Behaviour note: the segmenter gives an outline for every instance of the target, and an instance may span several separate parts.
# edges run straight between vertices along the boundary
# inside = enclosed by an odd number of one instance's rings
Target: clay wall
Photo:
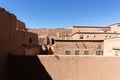
[[[72,33],[79,32],[106,32],[104,31],[110,32],[110,28],[108,27],[97,27],[85,26],[81,27],[83,26],[79,27],[79,26],[76,28],[73,27],[72,29]]]
[[[28,31],[27,30],[25,26],[25,23],[21,22],[23,21],[17,20],[16,30],[24,31]]]
[[[26,47],[25,51],[25,55],[36,55],[40,54],[40,46],[31,46],[33,47],[30,46],[28,47]]]
[[[90,40],[86,41],[82,40],[84,41],[72,41],[74,40],[69,41],[65,40],[67,41],[62,40],[64,41],[60,40],[62,41],[56,41],[54,45],[52,46],[53,48],[53,52],[56,54],[61,55],[65,55],[65,52],[66,50],[70,51],[70,55],[75,55],[75,50],[78,50],[79,52],[78,56],[79,55],[84,55],[84,51],[87,50],[88,51],[88,55],[96,55],[96,51],[103,51],[104,46],[103,45],[104,42],[102,41],[88,41]]]
[[[16,31],[16,36],[13,37],[16,38],[12,40],[14,40],[12,46],[13,46],[11,50],[13,54],[22,55],[26,54],[25,53],[25,49],[24,45],[25,41],[25,32],[21,31]]]
[[[34,33],[26,32],[25,33],[25,45],[31,46],[34,45],[38,45],[38,35]]]
[[[64,29],[60,28],[56,29],[51,29],[43,28],[41,29],[37,29],[39,30],[33,29],[28,29],[29,32],[37,33],[38,34],[39,44],[41,45],[51,43],[50,41],[52,38],[55,39],[66,39],[70,37],[71,35],[72,30],[70,29]],[[49,37],[49,42],[48,40]]]
[[[25,42],[28,45],[26,41],[24,40],[28,38],[26,37],[32,36],[32,38],[34,38],[32,42],[34,43],[30,45],[36,45],[38,46],[37,34],[28,33],[27,31],[16,30],[18,25],[19,25],[19,27],[25,28],[25,26],[23,22],[17,20],[16,16],[8,12],[2,8],[0,8],[0,29],[1,27],[0,32],[0,46],[1,44],[0,49],[0,80],[7,80],[8,76],[8,56],[9,54],[24,55],[25,53]],[[31,54],[33,52],[32,50]]]
[[[15,30],[16,26],[16,16],[6,11],[4,10],[6,9],[0,8],[0,29],[1,27],[0,32],[0,46],[1,44],[0,51],[0,66],[1,64],[0,69],[0,80],[7,80],[8,76],[7,78],[8,68],[8,55],[11,51],[11,48],[13,48],[13,44],[14,45],[12,40],[15,40],[16,32]]]
[[[93,33],[95,32],[91,33],[86,33],[88,32],[84,33],[78,33],[74,34],[71,38],[73,40],[104,40],[105,38],[109,38],[117,36],[116,34],[112,33]],[[83,38],[82,39],[82,37],[83,37]]]
[[[40,50],[40,47],[38,43],[38,38],[37,34],[28,32],[25,32],[25,46],[24,44],[25,50],[25,55],[35,55],[39,54]]]
[[[114,32],[110,31],[111,29],[111,27],[96,27],[92,26],[94,27],[88,26],[82,26],[84,27],[80,26],[81,27],[77,26],[79,27],[74,27],[67,29],[60,28],[54,29],[43,28],[39,29],[28,29],[28,31],[35,33],[39,34],[38,35],[40,45],[45,44],[47,45],[49,41],[50,44],[51,42],[51,40],[52,38],[58,40],[105,40],[103,39],[108,38],[115,37],[116,35],[116,33],[112,33]],[[80,39],[80,36],[83,36],[84,39]],[[49,38],[49,40],[46,39]]]
[[[39,52],[35,53],[37,51],[34,50],[36,46],[37,47],[39,48],[38,43],[38,36],[36,34],[28,32],[20,31],[16,31],[16,37],[14,37],[13,42],[13,43],[10,50],[13,54],[22,55],[28,54],[27,52],[29,52],[30,53],[31,51],[31,54],[35,55],[36,54]],[[26,53],[26,48],[27,50],[27,51]]]
[[[120,63],[120,57],[116,57],[100,56],[68,56],[62,55],[64,56],[59,55],[57,56],[38,56],[41,62],[44,66],[49,74],[52,78],[54,80],[120,80],[120,75],[119,77],[120,71],[120,67],[119,69]]]
[[[35,32],[40,36],[38,37],[42,37],[40,38],[45,37],[54,37],[52,38],[56,37],[54,38],[59,37],[65,37],[70,36],[71,30],[72,29],[64,29],[60,28],[56,29],[46,29],[48,28],[45,29],[41,28],[43,29],[39,29],[35,31],[33,30],[29,30],[28,28],[28,31]],[[59,36],[58,37],[58,35],[59,35]]]
[[[116,33],[120,33],[120,23],[115,23],[117,24],[113,24],[109,26],[111,28],[111,32]]]
[[[30,56],[26,55],[28,56],[21,55],[17,56],[19,55],[10,55],[9,58],[9,80],[53,80],[49,74],[46,70],[44,66],[43,64],[42,66],[42,64],[37,56],[32,56],[28,55]]]
[[[111,56],[116,55],[118,55],[116,56],[120,55],[120,37],[115,37],[113,38],[109,38],[104,40],[104,55],[113,55]]]
[[[7,68],[8,70],[8,55],[10,43],[10,17],[11,15],[6,12],[5,11],[4,9],[0,8],[0,29],[1,27],[0,32],[0,46],[1,44],[0,49],[0,80],[7,80],[7,78],[8,76],[7,77],[8,72]]]
[[[71,55],[69,56],[61,55],[45,56],[39,55],[37,56],[11,56],[10,59],[10,71],[11,71],[9,75],[11,79],[12,80],[47,80],[120,80],[120,75],[119,77],[120,71],[120,57],[111,56],[113,57],[107,56],[75,56]]]

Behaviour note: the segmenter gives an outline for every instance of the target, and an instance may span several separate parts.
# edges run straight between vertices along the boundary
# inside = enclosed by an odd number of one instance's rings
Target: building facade
[[[55,48],[53,49],[55,54],[66,55],[103,55],[103,40],[55,40],[55,43],[53,47]]]
[[[117,56],[119,56],[120,54],[120,36],[116,37],[110,38],[104,40],[104,55]]]
[[[15,15],[10,13],[4,9],[2,8],[0,8],[0,25],[1,29],[0,33],[1,37],[0,41],[1,45],[0,51],[4,50],[2,51],[4,52],[5,50],[3,49],[6,49],[7,53],[22,54],[29,54],[26,52],[26,48],[28,52],[28,47],[32,47],[30,48],[38,46],[38,38],[37,34],[33,33],[27,31],[25,24],[26,23],[21,22],[23,21],[18,20],[16,16]],[[34,54],[36,53],[32,53],[30,54]],[[7,41],[7,45],[6,43]]]
[[[0,46],[1,44],[0,49],[0,80],[7,80],[8,76],[8,57],[10,54],[13,55],[34,55],[39,54],[40,48],[39,44],[38,43],[38,35],[34,33],[28,32],[26,28],[25,23],[17,19],[17,17],[13,14],[7,11],[3,8],[0,7]]]
[[[55,55],[56,54],[62,55],[66,54],[69,54],[74,55],[76,54],[81,55],[85,55],[83,54],[88,55],[86,54],[91,55],[104,55],[104,50],[106,46],[104,46],[104,45],[106,41],[104,42],[105,39],[111,38],[119,36],[120,32],[119,31],[120,24],[119,23],[115,23],[117,24],[110,25],[106,27],[92,26],[72,26],[71,28],[65,29],[61,28],[53,29],[40,29],[36,30],[32,29],[28,29],[28,31],[33,32],[39,35],[38,36],[38,37],[40,45],[46,45],[51,48]],[[100,48],[97,48],[98,47]]]

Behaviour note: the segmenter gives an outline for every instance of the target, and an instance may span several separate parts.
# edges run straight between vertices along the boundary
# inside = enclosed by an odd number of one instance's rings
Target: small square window
[[[96,55],[103,55],[103,51],[96,51]]]
[[[104,36],[107,37],[109,36]]]
[[[80,35],[80,39],[83,39],[84,38],[83,35]]]
[[[106,33],[107,33],[107,31],[103,31]]]
[[[70,55],[70,51],[69,50],[65,50],[65,55]]]
[[[101,45],[98,44],[96,47],[97,49],[101,49]]]
[[[89,54],[88,50],[85,50],[84,53],[84,55],[88,55]]]
[[[79,50],[75,50],[75,55],[79,55]]]

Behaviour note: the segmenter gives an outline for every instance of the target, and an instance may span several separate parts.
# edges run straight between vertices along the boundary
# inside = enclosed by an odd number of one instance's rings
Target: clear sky
[[[106,26],[115,23],[119,23],[120,21],[120,0],[0,0],[0,6],[4,8],[8,11],[16,15],[18,19],[19,19],[25,23],[28,28],[68,28],[74,25],[98,26]]]

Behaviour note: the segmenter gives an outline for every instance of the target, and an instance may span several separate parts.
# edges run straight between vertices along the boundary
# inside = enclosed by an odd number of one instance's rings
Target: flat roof
[[[107,27],[97,26],[71,26],[74,28],[109,28],[111,27]]]
[[[118,34],[120,33],[115,33],[105,32],[107,33],[103,32],[76,32],[71,35],[72,36],[76,34]]]
[[[118,33],[106,32],[77,32],[75,33],[82,34],[118,34]]]
[[[104,42],[104,40],[54,40],[57,42]]]

